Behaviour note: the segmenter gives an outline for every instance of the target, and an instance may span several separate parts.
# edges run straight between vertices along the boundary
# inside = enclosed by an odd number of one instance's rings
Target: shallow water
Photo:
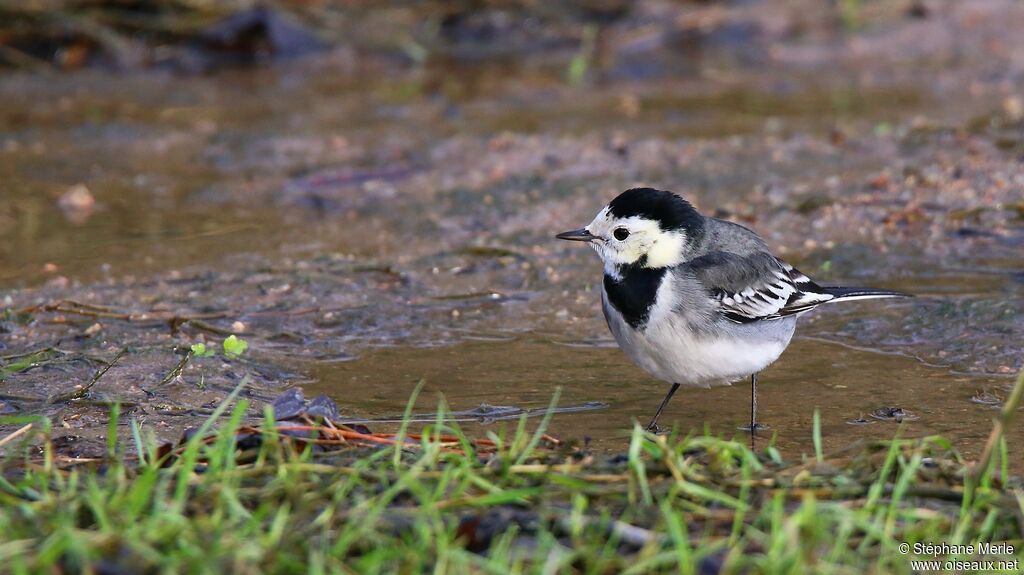
[[[425,382],[415,410],[429,418],[442,396],[451,410],[462,411],[486,405],[543,408],[550,404],[556,388],[560,388],[560,407],[605,402],[607,407],[585,412],[554,415],[549,430],[558,437],[590,440],[594,448],[615,452],[625,449],[633,421],[645,426],[669,387],[643,374],[616,348],[565,344],[520,337],[508,341],[475,341],[442,348],[398,348],[374,350],[351,362],[316,365],[312,374],[316,382],[305,386],[308,394],[324,393],[346,407],[345,417],[380,417],[384,414],[400,415],[419,380]],[[798,337],[780,360],[762,373],[759,382],[759,419],[772,428],[757,435],[761,446],[771,440],[788,460],[812,453],[813,411],[820,411],[823,449],[839,449],[856,440],[888,439],[898,432],[905,438],[942,434],[956,443],[967,456],[977,455],[987,436],[996,408],[971,400],[982,389],[1003,390],[1006,379],[952,375],[946,368],[926,366],[916,359]],[[681,388],[661,418],[661,425],[685,434],[705,432],[747,440],[748,434],[736,429],[749,420],[750,390],[747,381],[730,386],[709,389]],[[876,416],[878,411],[899,407],[908,413],[902,425]],[[493,430],[507,422],[460,422],[470,432]],[[1011,443],[1024,440],[1024,430],[1016,429],[1009,436]]]

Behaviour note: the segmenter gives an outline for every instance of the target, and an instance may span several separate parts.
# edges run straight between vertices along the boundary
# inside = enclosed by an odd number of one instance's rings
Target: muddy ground
[[[914,292],[916,300],[852,305],[816,312],[802,322],[795,345],[762,377],[762,409],[785,453],[808,452],[811,415],[822,410],[827,447],[896,432],[886,410],[904,409],[906,434],[947,433],[969,455],[977,450],[1024,348],[1024,56],[1024,8],[1010,2],[880,3],[853,15],[823,9],[795,10],[771,2],[702,4],[648,2],[609,23],[582,19],[543,25],[554,42],[529,51],[506,35],[445,37],[417,64],[385,46],[344,42],[305,56],[198,75],[176,69],[96,66],[69,73],[7,70],[0,82],[0,306],[0,414],[48,415],[70,456],[100,451],[111,401],[164,439],[175,439],[245,378],[254,413],[289,385],[332,396],[355,419],[399,415],[417,380],[427,380],[420,406],[429,413],[441,392],[456,410],[488,405],[544,406],[560,385],[564,404],[604,403],[606,408],[557,416],[553,430],[619,448],[632,418],[649,416],[663,391],[615,351],[599,313],[597,259],[590,251],[555,242],[552,234],[584,224],[618,191],[637,184],[673,189],[706,211],[754,227],[785,258],[822,283],[875,285]],[[672,423],[731,435],[745,416],[747,390],[739,387],[683,393],[667,415]],[[196,357],[187,350],[202,341],[215,350],[230,333],[250,345],[241,357]]]

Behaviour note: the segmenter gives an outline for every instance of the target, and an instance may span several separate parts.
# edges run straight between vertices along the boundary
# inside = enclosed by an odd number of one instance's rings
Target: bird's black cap
[[[618,218],[626,218],[634,216],[638,216],[658,222],[661,229],[665,231],[678,230],[688,231],[692,235],[694,231],[703,230],[704,224],[703,216],[688,202],[673,192],[658,190],[651,188],[633,188],[623,192],[609,203],[609,210],[612,215]]]

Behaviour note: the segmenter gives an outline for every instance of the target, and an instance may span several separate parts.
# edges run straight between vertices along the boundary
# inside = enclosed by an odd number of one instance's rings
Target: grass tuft
[[[111,440],[105,461],[68,461],[55,454],[43,422],[25,420],[14,436],[0,439],[0,571],[327,572],[575,572],[878,572],[909,573],[914,555],[901,552],[900,543],[1007,542],[1021,550],[1024,503],[1020,482],[1007,476],[1009,448],[1000,436],[992,439],[991,464],[970,467],[942,437],[874,442],[833,454],[821,452],[819,418],[815,417],[815,458],[797,463],[782,462],[776,451],[754,452],[742,442],[708,435],[656,437],[635,426],[625,457],[602,456],[550,442],[544,432],[548,418],[531,431],[525,419],[511,430],[500,427],[486,440],[468,438],[440,401],[436,420],[415,433],[407,420],[396,435],[358,433],[340,428],[275,421],[269,412],[258,428],[243,423],[246,404],[235,391],[197,432],[175,448],[156,446],[151,432],[132,419],[129,442]],[[979,556],[949,556],[936,559],[978,560]]]

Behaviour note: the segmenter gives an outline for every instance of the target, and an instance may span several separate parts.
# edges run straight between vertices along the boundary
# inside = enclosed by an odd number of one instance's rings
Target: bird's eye
[[[623,241],[629,236],[630,232],[626,228],[620,227],[614,230],[613,235],[616,240]]]

